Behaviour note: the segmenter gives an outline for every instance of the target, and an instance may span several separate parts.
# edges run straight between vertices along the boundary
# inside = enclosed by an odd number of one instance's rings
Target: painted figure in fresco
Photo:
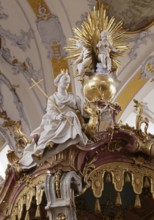
[[[89,55],[89,51],[79,39],[76,44],[76,45],[80,50],[81,48],[81,52],[79,56],[74,62],[73,64],[77,65],[78,74],[79,76],[83,76],[90,65],[92,61],[91,60],[90,56]]]
[[[98,60],[101,61],[103,68],[108,69],[106,70],[111,71],[112,64],[110,54],[111,51],[116,52],[117,52],[117,49],[112,46],[109,41],[108,36],[108,32],[107,30],[103,30],[100,35],[101,36],[101,40],[97,43],[96,47],[98,48]]]
[[[29,168],[34,166],[34,161],[36,158],[40,159],[43,155],[46,148],[50,148],[52,150],[59,149],[60,152],[65,149],[69,146],[73,144],[86,145],[88,140],[87,136],[83,133],[81,125],[79,120],[75,112],[79,110],[82,115],[82,103],[79,97],[67,92],[68,87],[70,83],[70,77],[67,73],[63,72],[58,75],[54,82],[57,87],[57,91],[50,97],[47,103],[46,113],[43,117],[40,126],[34,130],[31,134],[32,138],[32,143],[27,145],[24,151],[23,156],[19,162],[20,165],[24,168],[28,167]],[[55,147],[53,146],[58,145]]]

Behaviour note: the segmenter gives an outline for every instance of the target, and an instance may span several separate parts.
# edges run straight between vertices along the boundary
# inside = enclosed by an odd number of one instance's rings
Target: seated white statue
[[[81,48],[81,52],[79,56],[74,62],[75,63],[72,63],[77,65],[78,75],[83,76],[86,70],[86,68],[88,68],[91,63],[92,62],[90,57],[89,56],[89,51],[79,39],[76,44],[76,45],[80,50]]]
[[[70,83],[70,76],[66,73],[62,72],[62,73],[58,75],[54,82],[58,89],[48,100],[47,104],[46,113],[43,117],[40,126],[34,130],[31,134],[32,138],[38,136],[38,141],[32,139],[32,143],[27,145],[24,150],[23,155],[19,162],[19,165],[24,168],[28,168],[32,167],[36,165],[34,161],[38,156],[39,160],[44,154],[44,150],[48,147],[52,150],[54,154],[65,149],[69,146],[74,144],[78,144],[81,146],[86,145],[88,140],[87,136],[83,133],[81,125],[79,120],[76,114],[77,109],[82,113],[82,103],[79,97],[67,92],[68,87]],[[58,146],[52,146],[56,144]],[[57,151],[54,150],[57,149]]]
[[[97,43],[96,47],[98,48],[98,60],[101,61],[103,68],[108,69],[106,70],[111,71],[112,64],[110,54],[111,51],[116,52],[117,52],[117,49],[112,46],[109,41],[108,36],[108,32],[109,31],[105,30],[103,31],[102,31],[100,35],[101,35],[101,40]]]

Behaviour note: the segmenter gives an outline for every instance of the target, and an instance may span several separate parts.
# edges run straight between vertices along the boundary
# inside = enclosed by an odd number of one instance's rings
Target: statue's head
[[[103,30],[100,35],[102,39],[108,39],[109,34],[107,30]]]
[[[68,70],[61,70],[61,73],[55,78],[54,83],[57,87],[65,88],[69,88],[68,87],[70,83],[70,77],[68,73]]]

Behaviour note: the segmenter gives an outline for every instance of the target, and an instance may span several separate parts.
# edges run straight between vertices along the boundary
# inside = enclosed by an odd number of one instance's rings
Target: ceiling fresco
[[[126,1],[120,0],[101,0],[102,3],[105,3],[108,10],[108,14],[109,16],[113,16],[118,20],[122,20],[124,23],[124,28],[128,30],[130,32],[135,32],[140,31],[146,29],[153,24],[154,20],[154,1],[152,0],[139,0],[141,1],[135,0],[124,0]]]

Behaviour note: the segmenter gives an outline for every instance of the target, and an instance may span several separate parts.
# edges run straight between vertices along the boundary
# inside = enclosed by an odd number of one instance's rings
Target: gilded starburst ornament
[[[104,5],[99,3],[88,15],[87,20],[82,23],[81,28],[77,28],[77,27],[73,29],[74,35],[74,37],[69,39],[71,45],[65,48],[70,54],[68,58],[71,59],[80,59],[81,53],[83,49],[83,47],[86,48],[87,52],[84,58],[89,60],[84,64],[85,70],[84,74],[90,70],[96,71],[96,66],[99,61],[99,56],[98,43],[101,39],[101,33],[106,31],[107,35],[107,40],[109,45],[112,45],[112,48],[117,48],[113,50],[110,50],[110,54],[109,54],[111,61],[111,65],[110,63],[111,68],[108,68],[110,72],[115,72],[120,65],[120,62],[118,61],[118,57],[122,56],[124,53],[128,48],[126,41],[128,38],[126,35],[126,31],[122,28],[123,24],[122,21],[120,21],[116,23],[114,17],[109,18],[106,14],[106,10]],[[82,48],[78,46],[78,42],[82,42]]]

